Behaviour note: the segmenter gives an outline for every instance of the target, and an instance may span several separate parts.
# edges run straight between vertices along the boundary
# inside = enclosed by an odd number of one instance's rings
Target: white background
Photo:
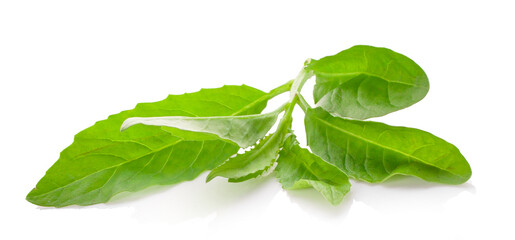
[[[105,1],[0,1],[0,76],[1,210],[0,239],[383,239],[514,239],[515,197],[514,193],[515,147],[513,120],[515,77],[514,1],[254,1]],[[179,94],[227,84],[246,84],[267,91],[294,77],[306,59],[331,55],[357,44],[388,47],[415,60],[428,73],[431,88],[426,98],[414,106],[375,120],[390,124],[420,128],[433,133],[458,146],[473,168],[472,178],[464,185],[454,186],[426,183],[414,178],[392,180],[382,185],[353,182],[351,192],[339,206],[333,207],[313,190],[283,191],[274,177],[230,185],[221,178],[205,184],[205,174],[196,180],[173,186],[151,188],[139,193],[118,195],[112,202],[88,207],[42,208],[27,202],[23,199],[59,156],[59,152],[72,142],[74,134],[111,114],[134,107],[136,103],[162,100],[169,94]],[[295,130],[303,142],[302,110],[295,109]],[[311,100],[312,81],[302,91]]]

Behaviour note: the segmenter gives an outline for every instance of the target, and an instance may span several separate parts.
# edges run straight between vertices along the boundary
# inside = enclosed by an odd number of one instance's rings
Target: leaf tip
[[[210,172],[206,178],[206,183],[207,183],[214,179],[216,176],[215,174],[211,174],[214,172]]]
[[[36,193],[36,188],[34,188],[26,195],[25,200],[33,204],[40,206],[51,206],[47,203],[48,204],[43,203]]]

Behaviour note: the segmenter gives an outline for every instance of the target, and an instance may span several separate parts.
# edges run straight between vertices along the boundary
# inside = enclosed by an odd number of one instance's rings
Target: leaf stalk
[[[307,112],[308,109],[311,109],[311,107],[304,98],[301,94],[297,94],[298,98],[299,101],[297,103],[301,108],[304,112]]]

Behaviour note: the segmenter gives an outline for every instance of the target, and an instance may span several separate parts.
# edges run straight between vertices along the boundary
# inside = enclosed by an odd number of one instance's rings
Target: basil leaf
[[[276,131],[272,134],[264,138],[250,150],[242,154],[239,154],[234,157],[229,159],[221,165],[212,170],[207,177],[206,181],[208,182],[218,176],[228,178],[228,182],[240,182],[263,175],[266,175],[270,172],[267,170],[273,170],[280,150],[291,127],[292,119],[292,114],[295,104],[290,104],[279,124]]]
[[[407,107],[423,99],[429,90],[428,78],[422,69],[413,61],[405,56],[388,49],[358,45],[343,51],[333,56],[325,57],[319,60],[312,60],[308,67],[316,76],[316,84],[314,88],[314,98],[317,105],[336,115],[358,119],[363,119],[381,116]]]
[[[323,195],[331,204],[336,205],[340,203],[345,195],[349,192],[351,186],[347,176],[340,169],[308,151],[307,149],[300,147],[293,133],[286,141],[278,159],[278,164],[274,171],[284,189],[298,189],[312,187]]]
[[[163,117],[149,117],[145,118],[135,117],[127,119],[122,125],[121,129],[122,131],[133,125],[139,124],[171,127],[189,131],[209,133],[215,134],[221,138],[232,141],[241,147],[245,148],[252,145],[267,134],[276,121],[278,116],[285,108],[281,107],[271,113],[239,116],[228,116],[198,117],[171,116]]]
[[[382,123],[365,121],[350,120],[332,116],[322,108],[308,109],[305,118],[305,124],[308,143],[313,152],[322,158],[338,167],[350,177],[369,182],[381,182],[396,174],[416,176],[427,181],[451,184],[459,184],[467,181],[471,175],[471,168],[466,160],[455,146],[427,132],[411,128],[390,126]]]
[[[46,206],[88,205],[105,202],[118,193],[126,191],[137,191],[152,185],[173,184],[194,179],[203,171],[212,169],[237,152],[240,147],[217,138],[194,141],[176,136],[155,126],[136,125],[123,132],[119,131],[122,122],[130,117],[185,116],[195,117],[222,116],[259,113],[265,108],[269,95],[248,86],[225,86],[217,89],[204,89],[198,92],[179,95],[171,95],[163,101],[138,104],[135,109],[113,115],[78,133],[71,145],[61,152],[60,158],[47,172],[37,185],[27,196],[27,200],[37,205]]]

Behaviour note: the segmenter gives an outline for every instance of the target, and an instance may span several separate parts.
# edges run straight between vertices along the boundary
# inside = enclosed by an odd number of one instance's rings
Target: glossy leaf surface
[[[317,105],[336,115],[358,119],[382,116],[407,107],[421,100],[427,93],[429,89],[429,83],[426,74],[414,61],[403,55],[388,49],[368,46],[358,45],[331,56],[325,57],[319,60],[312,60],[308,68],[313,71],[316,76],[316,84],[314,88],[314,98]]]
[[[45,206],[89,205],[108,201],[115,194],[126,191],[137,191],[152,185],[172,184],[193,179],[206,170],[212,169],[238,151],[238,146],[216,138],[207,138],[203,140],[192,140],[176,136],[160,127],[140,125],[134,126],[120,133],[120,127],[124,120],[130,117],[184,116],[194,117],[223,116],[241,114],[255,114],[260,112],[266,107],[267,94],[247,86],[225,86],[217,89],[204,89],[198,92],[179,95],[171,95],[163,101],[137,104],[136,108],[113,115],[78,133],[69,147],[62,151],[59,159],[47,172],[34,189],[27,195],[27,200],[35,204]],[[181,130],[182,135],[199,134]]]
[[[467,181],[471,175],[471,168],[466,160],[455,146],[427,132],[411,128],[390,126],[382,123],[367,121],[350,120],[332,116],[321,108],[307,110],[305,121],[308,144],[315,154],[338,167],[350,177],[370,182],[381,182],[396,174],[417,176],[427,181],[450,184],[459,184]]]
[[[277,160],[278,164],[275,170],[276,175],[284,189],[298,189],[311,187],[322,194],[331,204],[336,205],[340,203],[345,195],[349,192],[351,186],[347,176],[339,169],[335,166],[325,161],[319,157],[313,154],[304,148],[300,147],[294,136],[290,136],[286,141],[283,148],[280,153],[279,159]]]

